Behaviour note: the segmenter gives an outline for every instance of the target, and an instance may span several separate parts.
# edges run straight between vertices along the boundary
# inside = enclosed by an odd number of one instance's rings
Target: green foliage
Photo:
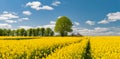
[[[21,28],[19,29],[14,30],[8,29],[0,29],[0,36],[53,36],[54,34],[54,32],[49,28],[45,28],[47,29],[43,28],[32,28],[25,30],[27,29]]]
[[[23,28],[17,30],[19,30],[19,36],[26,36],[26,30]]]
[[[41,36],[44,36],[45,34],[45,29],[43,28],[41,28]]]
[[[55,32],[61,33],[59,34],[62,36],[67,36],[68,31],[69,32],[72,32],[72,29],[71,28],[73,25],[69,18],[65,17],[67,16],[63,16],[60,18],[58,18],[57,22],[56,20],[55,30],[54,28]]]
[[[31,28],[29,29],[27,29],[27,36],[32,36],[33,29]]]
[[[50,28],[46,28],[45,31],[45,36],[53,36],[54,34],[54,33]]]
[[[0,31],[0,36],[4,36],[1,34],[3,34],[3,30],[1,28]]]

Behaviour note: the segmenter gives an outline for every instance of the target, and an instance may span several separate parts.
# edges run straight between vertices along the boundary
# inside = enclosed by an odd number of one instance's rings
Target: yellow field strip
[[[76,42],[80,41],[80,40],[84,38],[73,37],[75,38],[69,37],[63,37],[65,38],[59,37],[42,37],[39,39],[25,40],[0,40],[0,58],[7,59],[38,59],[43,58],[50,54],[52,52],[54,52],[54,50],[70,44]]]
[[[89,40],[85,39],[83,40],[79,43],[72,44],[66,47],[64,47],[61,49],[57,49],[57,51],[54,51],[56,52],[52,54],[47,57],[46,59],[83,59],[84,57],[85,52],[86,54],[86,48],[88,41]]]

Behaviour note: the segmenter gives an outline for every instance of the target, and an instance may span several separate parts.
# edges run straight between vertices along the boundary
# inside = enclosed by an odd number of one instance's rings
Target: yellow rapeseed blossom
[[[18,36],[14,37],[10,36],[9,37],[5,36],[7,37],[0,37],[0,59],[120,59],[120,37],[118,36],[93,36],[89,37],[91,36],[85,37],[16,37]]]
[[[0,58],[3,59],[39,59],[47,57],[48,55],[52,53],[57,49],[59,49],[65,46],[67,46],[75,42],[78,42],[83,39],[79,37],[80,38],[76,37],[38,37],[35,39],[21,40],[0,40]],[[17,37],[6,37],[9,38],[19,38]],[[0,37],[3,38],[7,38],[5,37]]]
[[[58,49],[56,52],[55,50],[55,54],[54,52],[53,54],[48,56],[46,59],[84,59],[83,54],[85,54],[86,50],[86,46],[88,42],[88,40],[86,39],[82,40],[81,42],[74,44],[72,44],[61,49]]]
[[[99,36],[95,37],[91,37],[90,41],[91,45],[90,43],[91,47],[91,51],[92,57],[94,59],[120,59],[120,37],[118,36]]]

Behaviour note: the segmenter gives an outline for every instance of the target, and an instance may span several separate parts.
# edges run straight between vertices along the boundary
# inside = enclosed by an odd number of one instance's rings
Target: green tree
[[[3,36],[3,29],[0,28],[0,36]]]
[[[8,29],[7,32],[7,36],[10,36],[11,34],[11,29]]]
[[[33,30],[33,36],[37,36],[38,35],[37,30],[35,27]]]
[[[22,29],[19,29],[19,35],[22,36],[26,36],[26,34],[27,34],[25,29],[24,28],[20,28]]]
[[[18,29],[16,30],[17,36],[21,36],[20,29]]]
[[[45,36],[45,28],[41,28],[41,36]]]
[[[51,31],[50,34],[50,36],[54,36],[54,31]]]
[[[72,29],[71,29],[73,25],[69,18],[68,18],[65,16],[60,16],[62,17],[58,18],[56,22],[54,31],[60,33],[61,36],[66,36],[68,32],[72,32]]]
[[[3,29],[4,31],[3,32],[3,36],[7,36],[7,29]]]
[[[17,30],[12,30],[11,33],[12,36],[15,36],[16,33],[14,32]]]
[[[50,33],[53,31],[49,28],[46,28],[45,31],[45,36],[50,36]]]
[[[37,32],[36,35],[39,36],[40,36],[41,32],[41,29],[39,28],[37,28],[36,31]]]
[[[33,36],[33,29],[31,28],[29,29],[27,29],[27,36]]]

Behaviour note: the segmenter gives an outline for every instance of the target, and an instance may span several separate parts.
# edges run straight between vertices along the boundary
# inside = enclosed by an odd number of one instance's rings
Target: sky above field
[[[73,21],[73,26],[72,28],[74,33],[79,33],[85,35],[120,35],[120,0],[0,0],[0,28],[8,28],[13,29],[22,28],[29,29],[27,28],[45,27],[45,28],[49,27],[53,29],[54,29],[55,23],[56,20],[61,16],[66,16],[71,19],[72,23]]]

